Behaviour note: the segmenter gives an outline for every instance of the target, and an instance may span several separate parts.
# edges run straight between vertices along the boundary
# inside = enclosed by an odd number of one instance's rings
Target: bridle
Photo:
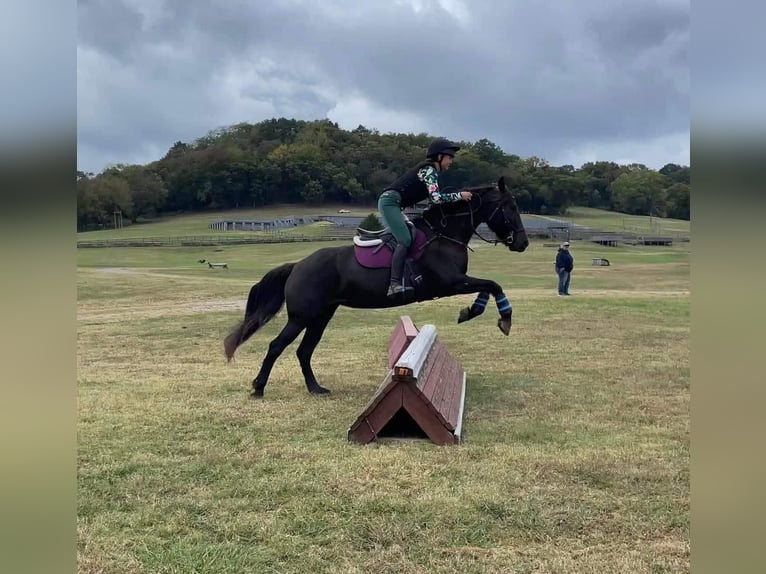
[[[503,239],[497,239],[489,240],[482,236],[478,231],[478,226],[475,228],[473,233],[482,240],[488,243],[495,245],[499,243],[509,246],[513,244],[517,230],[513,226],[506,216],[505,211],[501,209],[501,205],[499,202],[487,220],[487,225],[491,228],[491,224],[498,211],[501,211],[506,228],[510,229],[509,234]],[[471,224],[473,228],[473,210],[471,210]],[[481,207],[481,196],[479,196],[480,204]]]
[[[483,200],[482,195],[474,194],[469,202],[468,211],[450,214],[445,214],[442,205],[440,205],[441,217],[440,223],[442,228],[446,227],[446,219],[449,217],[470,217],[471,228],[473,229],[472,236],[475,235],[484,242],[495,245],[500,244],[508,246],[512,245],[515,239],[516,234],[523,230],[514,228],[512,222],[508,219],[502,206],[502,202],[499,202],[486,221],[487,225],[491,228],[491,223],[500,211],[504,220],[505,228],[510,230],[509,234],[503,239],[488,239],[482,236],[478,231],[478,226],[474,226],[474,215],[480,211]],[[437,237],[442,237],[460,244],[470,249],[467,243],[463,243],[440,233],[433,227],[428,219],[424,218],[428,225]],[[475,210],[471,205],[474,197],[478,198],[479,202]]]

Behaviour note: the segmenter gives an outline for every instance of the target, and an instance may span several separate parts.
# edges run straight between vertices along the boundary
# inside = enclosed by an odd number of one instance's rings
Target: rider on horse
[[[402,279],[407,252],[412,242],[412,235],[401,210],[426,199],[432,204],[437,204],[462,200],[470,201],[471,193],[467,191],[459,192],[441,192],[438,181],[439,173],[448,169],[460,147],[445,138],[437,138],[428,147],[425,161],[419,163],[403,174],[381,194],[378,203],[378,208],[384,222],[398,242],[392,257],[390,284],[387,297],[395,297],[413,288],[402,284]]]

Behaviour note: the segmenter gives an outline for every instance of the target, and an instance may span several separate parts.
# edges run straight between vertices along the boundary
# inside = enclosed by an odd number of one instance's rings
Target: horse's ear
[[[506,189],[505,181],[504,176],[501,176],[498,181],[498,187],[500,191],[504,192]]]

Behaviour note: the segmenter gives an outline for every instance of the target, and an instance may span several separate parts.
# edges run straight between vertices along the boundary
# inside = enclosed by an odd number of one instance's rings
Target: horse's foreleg
[[[458,322],[462,322],[480,314],[484,309],[488,300],[488,294],[491,294],[495,299],[500,317],[498,321],[498,326],[505,335],[509,334],[512,322],[512,307],[500,285],[494,281],[466,276],[454,284],[454,290],[455,294],[479,293],[471,308],[461,310]],[[474,312],[482,308],[478,313]]]
[[[315,394],[325,394],[331,391],[319,385],[313,372],[311,365],[311,358],[316,347],[321,339],[325,329],[332,318],[337,308],[337,304],[326,311],[307,326],[305,334],[296,352],[305,380],[306,385],[309,392]]]
[[[263,361],[260,371],[252,383],[253,389],[250,395],[254,398],[262,398],[264,394],[264,390],[274,364],[286,347],[290,345],[305,327],[305,325],[293,320],[289,320],[277,337],[271,341],[266,356]]]
[[[484,312],[490,296],[489,292],[480,292],[470,307],[462,308],[459,314],[458,323],[461,323],[472,319],[480,315]]]

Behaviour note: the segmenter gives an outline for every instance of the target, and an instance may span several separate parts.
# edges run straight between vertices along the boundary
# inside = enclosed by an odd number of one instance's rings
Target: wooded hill
[[[169,213],[262,206],[278,203],[305,203],[314,206],[328,202],[373,205],[377,197],[399,174],[422,159],[433,134],[384,134],[360,126],[350,132],[327,120],[307,121],[279,118],[253,124],[243,123],[212,132],[192,142],[176,142],[162,158],[145,165],[113,165],[98,174],[77,172],[77,226],[79,231],[110,224],[116,211],[120,211],[127,222]],[[473,142],[458,142],[463,146],[452,167],[439,178],[443,187],[461,187],[495,181],[504,174],[524,212],[543,214],[564,214],[569,206],[575,205],[614,210],[630,214],[690,219],[690,167],[668,163],[657,172],[641,164],[620,165],[607,161],[589,162],[577,168],[571,165],[553,166],[539,157],[524,158],[508,153],[486,138]]]

